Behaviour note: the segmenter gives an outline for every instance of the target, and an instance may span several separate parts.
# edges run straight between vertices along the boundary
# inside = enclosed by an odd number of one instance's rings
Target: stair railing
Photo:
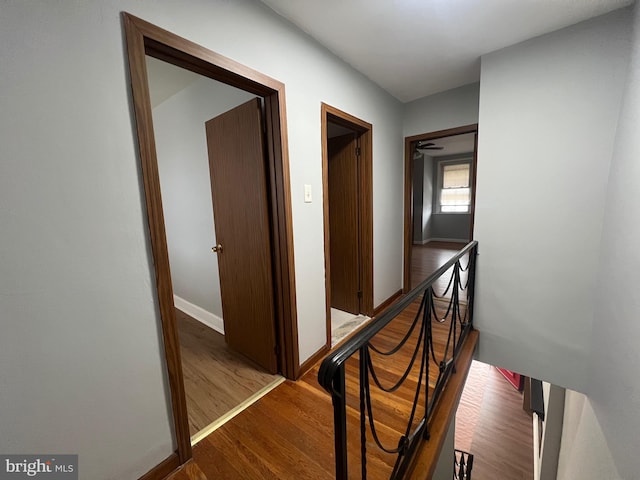
[[[454,451],[454,473],[453,480],[471,480],[471,476],[473,464],[474,456],[473,454],[460,450],[456,449]]]
[[[428,420],[449,376],[455,371],[455,361],[468,332],[473,328],[473,307],[476,259],[478,243],[473,240],[425,280],[378,316],[342,345],[327,356],[320,366],[318,377],[319,383],[332,397],[334,420],[335,466],[337,480],[348,480],[347,391],[345,380],[345,363],[352,357],[358,357],[359,406],[349,405],[359,411],[360,429],[360,471],[362,480],[367,479],[367,454],[368,436],[381,451],[397,456],[389,479],[394,480],[404,478],[417,447],[421,441],[429,439]],[[412,369],[419,370],[413,395],[413,403],[406,427],[395,446],[384,445],[381,441],[372,406],[372,388],[391,397],[407,379]],[[390,386],[383,385],[373,362],[373,358],[391,357],[406,345],[410,336],[416,337],[417,330],[417,339],[409,364],[397,382]],[[414,302],[420,305],[407,333],[396,346],[383,348],[372,343],[376,336]],[[443,324],[449,322],[447,341],[442,350],[434,349],[433,327],[435,323]],[[442,292],[436,292],[435,283],[451,269],[446,289]],[[429,374],[430,366],[438,371],[435,387],[429,388]],[[466,256],[466,265],[462,266],[461,262]]]

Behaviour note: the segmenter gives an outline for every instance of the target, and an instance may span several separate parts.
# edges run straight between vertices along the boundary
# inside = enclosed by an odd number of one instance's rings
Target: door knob
[[[211,248],[212,252],[217,253],[222,253],[222,246],[221,244],[217,244]]]

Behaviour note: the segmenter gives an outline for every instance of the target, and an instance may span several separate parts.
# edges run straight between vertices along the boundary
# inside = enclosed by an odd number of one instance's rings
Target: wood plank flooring
[[[493,480],[499,478],[510,480],[533,480],[533,430],[531,418],[522,408],[523,395],[514,389],[494,367],[474,361],[463,392],[456,418],[456,447],[474,454],[474,463],[471,477],[475,480]]]
[[[333,414],[330,396],[317,383],[317,365],[297,382],[287,381],[193,447],[193,463],[173,475],[170,480],[259,479],[302,479],[317,480],[334,478]],[[473,473],[476,480],[491,479],[519,480],[532,478],[527,476],[517,476],[519,471],[513,464],[527,461],[511,454],[508,465],[495,451],[510,452],[513,432],[485,418],[484,414],[477,417],[469,448],[476,456]],[[381,442],[386,446],[396,447],[398,437],[404,430],[417,376],[415,371],[411,371],[405,388],[396,392],[393,400],[388,400],[376,388],[372,388],[372,406],[374,410],[375,423]],[[353,407],[359,407],[356,356],[349,361],[346,368],[347,386],[347,430],[349,438],[349,478],[360,478],[360,433],[359,414]],[[367,478],[371,480],[388,479],[395,457],[377,449],[368,427],[367,436]],[[400,376],[416,341],[414,332],[405,349],[394,362],[384,362],[374,359],[381,383],[388,387]],[[378,348],[388,348],[403,336],[418,307],[414,303],[394,322],[384,329],[374,343]],[[421,261],[422,269],[427,262],[431,262],[431,272],[416,273],[418,283],[462,247],[459,243],[441,253],[432,243]],[[493,392],[493,379],[486,375],[479,410],[491,412],[491,418],[501,415],[505,407]],[[436,351],[443,351],[446,341],[447,326],[436,324],[434,330]],[[435,382],[436,368],[431,368],[429,374],[430,390]],[[510,422],[508,426],[520,431],[520,427]],[[436,308],[440,311],[444,307],[440,301]]]
[[[466,245],[465,243],[449,242],[430,242],[424,245],[412,245],[411,266],[411,288],[413,288],[425,279],[453,256]],[[446,289],[446,283],[440,281],[435,285]],[[448,279],[448,275],[442,277]]]
[[[333,410],[330,397],[317,382],[318,365],[296,382],[287,381],[194,446],[193,457],[196,467],[190,467],[190,472],[184,469],[174,476],[172,480],[184,480],[193,478],[258,480],[267,479],[321,479],[334,478]],[[391,396],[382,393],[374,384],[371,388],[371,400],[377,434],[383,445],[388,448],[396,448],[400,435],[404,435],[417,385],[418,366],[414,365],[405,384]],[[359,385],[356,355],[346,363],[347,401],[347,432],[349,439],[349,477],[360,478],[360,442]],[[382,361],[378,354],[372,353],[379,380],[387,387],[399,379],[409,363],[418,334],[417,329],[392,361]],[[378,449],[368,427],[367,438],[367,478],[371,480],[389,479],[396,456]],[[388,349],[405,335],[418,308],[414,302],[393,322],[382,330],[374,344],[381,349]],[[444,349],[448,330],[446,325],[436,324],[434,345],[437,351]],[[437,378],[437,368],[431,365],[429,375],[430,392]],[[417,413],[419,419],[424,411],[424,403]],[[197,476],[193,473],[197,467]]]
[[[277,375],[271,375],[241,355],[228,348],[222,335],[176,308],[176,315],[179,333],[190,431],[192,436],[230,411],[268,385],[281,377]]]

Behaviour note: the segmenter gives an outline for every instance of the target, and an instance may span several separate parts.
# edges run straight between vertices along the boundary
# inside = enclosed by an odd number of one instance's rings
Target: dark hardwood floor
[[[297,382],[287,381],[212,433],[194,447],[193,458],[195,465],[176,473],[172,480],[183,480],[195,478],[222,479],[334,479],[333,411],[330,397],[317,382],[318,364]],[[414,365],[405,385],[389,397],[373,385],[371,391],[375,425],[380,440],[386,447],[395,448],[401,435],[404,435],[417,383],[418,366]],[[349,439],[349,475],[358,479],[360,468],[360,431],[358,373],[356,356],[348,361],[346,369],[347,401],[347,432]],[[417,335],[417,331],[412,334],[408,343],[390,362],[374,357],[377,374],[386,387],[396,381],[409,363]],[[377,448],[369,430],[367,436],[367,451],[368,479],[373,480],[388,479],[396,457]],[[375,338],[375,346],[387,349],[405,335],[418,307],[414,302]],[[434,329],[436,351],[443,351],[447,338],[448,326],[438,324]],[[437,368],[431,366],[429,374],[430,392],[437,377]]]
[[[194,446],[192,462],[172,476],[170,480],[256,479],[304,479],[317,480],[334,478],[333,416],[331,398],[317,383],[318,364],[295,383],[288,380]],[[476,455],[473,478],[477,480],[500,479],[511,480],[530,479],[526,476],[512,476],[518,471],[525,471],[528,467],[517,466],[519,462],[528,463],[526,455],[513,454],[508,466],[495,452],[511,452],[513,435],[504,425],[492,421],[505,408],[494,391],[492,378],[480,378],[482,394],[472,431],[469,450]],[[418,374],[413,368],[405,385],[391,399],[372,388],[372,407],[380,440],[386,447],[395,447],[405,428]],[[349,478],[360,478],[360,431],[359,414],[354,407],[359,406],[356,356],[348,361],[346,371],[347,399],[347,432],[349,439]],[[440,250],[434,243],[418,249],[413,261],[419,264],[414,277],[417,283],[448,260],[463,244],[444,245]],[[388,479],[395,457],[378,450],[368,428],[367,437],[368,480]],[[373,358],[380,381],[387,386],[400,376],[409,359],[411,348],[416,342],[415,333],[392,362],[382,362],[380,358]],[[418,307],[414,302],[373,341],[378,348],[388,348],[404,335]],[[434,347],[437,353],[443,351],[449,326],[435,323],[434,328]],[[433,388],[438,370],[431,367],[429,374],[429,391]],[[445,301],[437,301],[436,309],[442,313]],[[473,344],[477,341],[477,332],[472,332]]]
[[[465,243],[449,242],[430,242],[424,245],[420,245],[416,244],[412,245],[411,266],[411,288],[414,288],[453,256],[466,245]],[[443,290],[446,288],[446,283],[444,279],[435,285]],[[448,274],[442,277],[448,279]]]

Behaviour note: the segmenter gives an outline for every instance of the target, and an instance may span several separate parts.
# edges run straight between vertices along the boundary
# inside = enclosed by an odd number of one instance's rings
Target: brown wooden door
[[[331,280],[331,307],[355,314],[360,314],[360,280],[359,201],[359,182],[357,150],[359,141],[354,133],[328,139],[327,144],[328,151],[329,217],[330,268]]]
[[[260,100],[256,98],[206,122],[206,130],[212,192],[216,240],[222,248],[218,253],[219,272],[226,343],[231,347],[251,359],[271,373],[277,373],[277,366],[271,254],[265,159],[262,133]]]

